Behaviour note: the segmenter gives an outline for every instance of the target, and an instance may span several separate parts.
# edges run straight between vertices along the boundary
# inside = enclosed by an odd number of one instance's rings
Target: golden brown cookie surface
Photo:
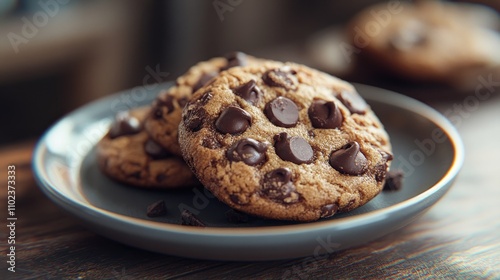
[[[204,185],[220,200],[238,210],[266,218],[287,220],[310,221],[331,216],[338,212],[350,211],[366,203],[381,191],[392,155],[388,137],[381,124],[370,108],[350,84],[328,75],[298,64],[269,62],[258,65],[234,68],[222,73],[209,84],[198,91],[184,109],[179,130],[179,140],[184,158]]]

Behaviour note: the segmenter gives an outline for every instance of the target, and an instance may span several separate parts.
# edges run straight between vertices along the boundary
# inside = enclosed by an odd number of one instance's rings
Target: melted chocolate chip
[[[144,145],[144,149],[146,153],[154,159],[162,159],[166,158],[170,156],[170,153],[161,146],[151,139],[148,139]]]
[[[186,209],[181,212],[181,220],[182,220],[181,224],[184,225],[201,227],[205,227],[206,225],[194,214],[190,211]]]
[[[116,115],[114,123],[111,126],[109,133],[110,138],[113,139],[121,136],[137,134],[141,130],[141,126],[140,121],[136,118],[132,116],[127,112],[121,112]]]
[[[290,170],[286,168],[279,168],[267,173],[264,177],[262,187],[262,193],[267,197],[278,202],[287,204],[299,202],[299,195],[296,191],[295,186],[292,181],[292,174]]]
[[[337,97],[349,110],[352,114],[365,114],[368,107],[368,106],[364,100],[364,99],[359,96],[356,92],[352,92],[342,91]]]
[[[160,200],[160,201],[155,202],[148,206],[147,209],[147,216],[150,217],[158,217],[166,215],[167,211],[166,209],[164,200]]]
[[[288,137],[287,133],[281,133],[274,136],[275,143],[274,145],[276,153],[281,159],[292,162],[298,164],[307,163],[311,163],[313,159],[314,153],[312,148],[308,142],[303,138],[298,136]]]
[[[388,172],[387,171],[387,176],[383,189],[385,191],[395,191],[401,189],[403,184],[403,179],[404,175],[403,171],[399,170],[392,170]]]
[[[288,69],[275,69],[267,71],[263,75],[263,81],[268,85],[274,87],[281,87],[287,89],[292,89],[296,88],[296,78],[293,76],[294,72],[293,72]]]
[[[265,161],[266,159],[267,144],[258,141],[250,138],[245,138],[233,144],[228,150],[226,154],[227,158],[231,161],[235,162],[242,161],[246,164],[252,166],[256,165]]]
[[[383,161],[375,166],[374,169],[373,173],[375,174],[375,178],[377,182],[382,182],[386,177],[388,166],[387,162],[393,159],[393,156],[390,154],[386,152],[380,151],[380,152],[382,155]]]
[[[343,121],[343,117],[338,107],[334,102],[330,101],[318,100],[314,100],[308,110],[308,114],[313,127],[318,128],[326,128],[331,129],[340,127]]]
[[[242,109],[234,106],[230,106],[225,109],[220,115],[216,121],[215,126],[218,131],[222,133],[228,133],[233,135],[242,133],[251,125],[252,119],[251,115],[249,113]]]
[[[261,93],[260,89],[256,86],[256,81],[252,80],[238,87],[233,90],[234,93],[242,98],[249,103],[253,105],[257,104],[260,98]]]
[[[184,122],[186,126],[190,131],[194,132],[199,131],[202,127],[203,121],[206,117],[206,110],[200,107],[195,107],[191,109],[187,111],[187,112],[184,116]]]
[[[232,52],[227,54],[226,53],[225,57],[227,60],[227,65],[221,68],[221,71],[226,70],[233,67],[240,66],[246,66],[247,64],[247,55],[241,52]]]
[[[267,117],[274,125],[287,128],[295,126],[298,121],[299,115],[299,110],[296,104],[291,100],[285,97],[280,96],[266,104],[264,112]]]
[[[368,162],[366,158],[360,150],[360,145],[356,142],[350,142],[342,147],[342,148],[334,152],[330,155],[329,162],[332,167],[341,173],[351,175],[360,175],[366,172],[368,166]]]
[[[199,89],[204,86],[213,78],[218,75],[218,72],[210,72],[208,73],[204,73],[193,87],[192,93],[196,92]]]
[[[334,215],[338,210],[338,205],[336,204],[328,204],[323,206],[322,205],[320,217],[323,218],[330,217]]]

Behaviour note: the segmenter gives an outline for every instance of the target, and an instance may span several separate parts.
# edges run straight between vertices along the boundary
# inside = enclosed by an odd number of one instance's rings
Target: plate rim
[[[453,160],[443,177],[437,182],[421,193],[390,206],[355,215],[337,219],[285,225],[250,227],[191,227],[177,224],[141,219],[103,209],[93,205],[87,200],[81,201],[63,194],[59,189],[51,184],[50,180],[43,175],[39,168],[43,166],[43,156],[46,149],[46,140],[56,126],[68,117],[79,113],[102,102],[128,92],[131,90],[122,91],[106,97],[95,100],[65,115],[48,128],[37,143],[33,153],[32,165],[36,181],[44,193],[59,206],[88,222],[86,217],[78,211],[88,212],[97,218],[103,218],[108,219],[139,228],[172,233],[194,235],[202,237],[246,237],[279,236],[331,229],[337,227],[354,227],[361,224],[368,224],[374,221],[377,216],[389,215],[402,209],[411,207],[421,202],[446,188],[445,192],[449,189],[449,185],[456,177],[462,167],[465,155],[463,143],[459,133],[449,120],[431,107],[413,98],[388,90],[363,84],[353,83],[356,89],[364,88],[362,95],[370,104],[370,100],[387,104],[407,110],[424,117],[442,129],[449,139],[453,148]],[[384,92],[384,94],[370,95],[371,90]]]

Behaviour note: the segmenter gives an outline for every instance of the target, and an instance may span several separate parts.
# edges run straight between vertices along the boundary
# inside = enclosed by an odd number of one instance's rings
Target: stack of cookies
[[[200,183],[221,201],[236,210],[259,217],[283,220],[312,221],[331,216],[339,212],[347,212],[363,205],[376,196],[382,190],[392,156],[389,138],[382,125],[370,108],[349,83],[303,65],[259,59],[240,53],[233,53],[223,58],[215,58],[195,65],[185,74],[177,79],[175,86],[160,94],[149,108],[140,108],[118,115],[110,130],[98,145],[98,160],[102,171],[113,179],[136,186],[154,188],[175,188],[190,187]]]

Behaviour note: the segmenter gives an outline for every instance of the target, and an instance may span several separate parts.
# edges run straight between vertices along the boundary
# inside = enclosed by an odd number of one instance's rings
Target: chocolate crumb
[[[201,227],[205,227],[206,226],[198,217],[188,210],[186,209],[181,212],[181,220],[182,220],[181,224],[184,225]]]
[[[233,223],[244,223],[248,222],[249,218],[249,216],[241,212],[237,211],[233,209],[227,210],[225,214],[228,221],[228,222]]]
[[[391,170],[387,172],[386,179],[383,189],[385,191],[396,191],[401,189],[403,184],[403,180],[404,174],[402,170]]]
[[[167,212],[166,209],[164,200],[160,200],[153,203],[147,207],[147,216],[150,217],[158,217],[166,215]]]

